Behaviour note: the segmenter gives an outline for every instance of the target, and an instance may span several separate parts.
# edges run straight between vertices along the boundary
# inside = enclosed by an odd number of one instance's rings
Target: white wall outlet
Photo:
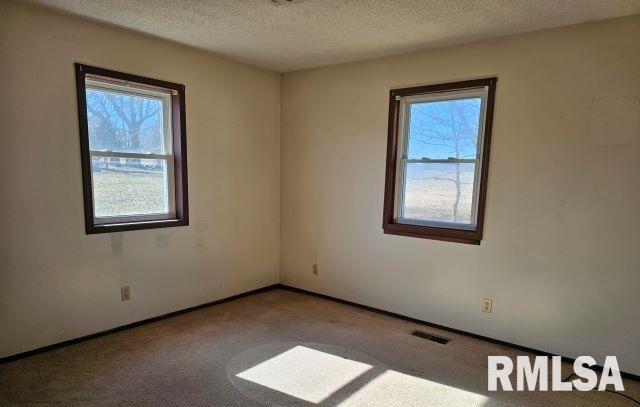
[[[483,300],[482,311],[486,313],[491,313],[492,311],[492,299],[487,298],[483,298]]]
[[[121,297],[122,301],[126,301],[130,300],[130,287],[128,286],[125,286],[121,287]]]
[[[312,271],[313,275],[318,275],[318,266],[317,264],[313,264],[313,268]]]

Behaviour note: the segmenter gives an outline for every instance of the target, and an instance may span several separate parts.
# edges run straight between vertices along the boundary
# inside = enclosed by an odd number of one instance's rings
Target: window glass
[[[171,217],[173,210],[173,175],[168,110],[164,105],[169,103],[170,94],[148,90],[131,85],[125,86],[120,84],[93,79],[88,81],[86,90],[88,135],[91,160],[91,172],[94,216],[97,223],[108,223],[116,220],[125,222],[127,217],[154,219]]]
[[[162,99],[94,87],[88,87],[86,91],[90,149],[94,151],[108,151],[165,154],[165,142]]]
[[[92,157],[92,170],[94,205],[94,217],[109,217],[143,215],[168,214],[170,210],[169,205],[168,173],[166,161],[161,159],[145,159],[113,157]]]
[[[409,104],[409,127],[408,158],[414,158],[445,159],[450,157],[461,158],[476,158],[477,152],[480,113],[482,98],[467,98],[463,99],[413,103]]]
[[[481,97],[461,97],[445,100],[438,100],[441,96],[436,96],[434,100],[408,102],[406,115],[408,120],[406,140],[406,158],[403,166],[404,180],[402,218],[410,220],[456,223],[471,226],[474,222],[474,185],[478,147],[482,101]]]
[[[404,194],[404,219],[470,224],[473,222],[472,215],[472,204],[475,164],[464,163],[460,164],[416,163],[408,163],[407,167]]]

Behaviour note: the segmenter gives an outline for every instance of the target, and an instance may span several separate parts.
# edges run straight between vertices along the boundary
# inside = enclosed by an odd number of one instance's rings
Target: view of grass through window
[[[96,217],[129,216],[133,215],[167,213],[165,198],[166,194],[166,186],[164,165],[150,162],[159,160],[142,160],[141,166],[137,164],[132,166],[128,166],[125,159],[122,164],[111,162],[110,168],[106,168],[105,162],[109,158],[101,160],[93,159],[92,169],[94,202],[94,212]]]

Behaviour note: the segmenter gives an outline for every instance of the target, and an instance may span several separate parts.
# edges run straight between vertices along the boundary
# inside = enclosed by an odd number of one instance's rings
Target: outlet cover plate
[[[121,297],[122,301],[126,301],[130,300],[130,287],[128,286],[125,286],[121,287]]]
[[[483,298],[483,302],[482,311],[486,313],[491,313],[492,311],[492,300],[488,298]]]

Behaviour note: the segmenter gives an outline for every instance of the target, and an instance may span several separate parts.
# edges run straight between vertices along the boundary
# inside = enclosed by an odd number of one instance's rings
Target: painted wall
[[[1,90],[0,205],[2,209],[0,253],[0,357],[24,351],[240,293],[277,282],[279,254],[279,162],[280,78],[278,74],[225,60],[197,50],[158,39],[36,7],[0,1],[0,74]],[[86,236],[84,232],[80,155],[73,65],[75,61],[186,84],[189,189],[191,224],[187,227]],[[131,285],[131,301],[120,302],[120,286]]]
[[[281,145],[281,279],[284,283],[459,329],[566,356],[593,355],[602,364],[604,355],[618,355],[622,370],[640,375],[640,294],[640,236],[640,124],[640,16],[568,27],[461,46],[284,74]],[[381,229],[387,130],[388,92],[390,88],[490,76],[498,76],[484,240],[477,246],[385,235]],[[482,297],[493,298],[493,313],[481,313]],[[319,264],[319,276],[312,275],[312,263]]]

